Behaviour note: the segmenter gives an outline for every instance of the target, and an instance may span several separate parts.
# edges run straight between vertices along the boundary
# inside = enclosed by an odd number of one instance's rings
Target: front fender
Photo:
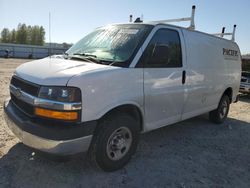
[[[104,69],[97,72],[93,71],[86,74],[81,75],[77,75],[71,78],[68,83],[68,86],[72,86],[79,87],[82,92],[82,121],[96,120],[100,118],[104,115],[109,111],[121,105],[130,104],[134,105],[140,109],[143,113],[143,69],[139,68],[122,68],[118,67]]]

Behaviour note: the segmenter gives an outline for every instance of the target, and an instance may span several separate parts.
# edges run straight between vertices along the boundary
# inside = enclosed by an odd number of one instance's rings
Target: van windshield
[[[134,24],[127,24],[125,25],[113,25],[99,28],[94,31],[86,36],[70,48],[66,53],[68,57],[81,56],[81,55],[87,57],[95,58],[99,61],[107,63],[104,64],[110,64],[119,63],[119,64],[128,62],[136,51],[138,47],[143,41],[147,34],[151,30],[152,26],[148,25]]]

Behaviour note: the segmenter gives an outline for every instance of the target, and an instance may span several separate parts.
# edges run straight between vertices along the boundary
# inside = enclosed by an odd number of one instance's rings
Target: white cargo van
[[[89,151],[91,158],[96,162],[98,166],[107,171],[119,169],[127,163],[136,150],[140,133],[146,132],[208,112],[211,120],[216,123],[221,123],[226,119],[230,104],[236,101],[240,85],[241,69],[241,57],[239,48],[235,42],[205,33],[195,31],[192,18],[191,27],[185,28],[156,22],[146,23],[135,23],[108,25],[97,29],[72,46],[62,58],[47,58],[26,63],[17,68],[11,80],[10,87],[10,99],[6,100],[4,107],[6,122],[15,135],[26,145],[38,150],[53,154],[68,155],[86,151]]]

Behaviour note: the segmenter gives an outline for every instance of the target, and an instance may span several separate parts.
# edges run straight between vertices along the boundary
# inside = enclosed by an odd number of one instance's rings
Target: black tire
[[[124,114],[117,114],[117,113],[103,119],[99,124],[95,133],[89,152],[91,161],[96,165],[105,171],[109,171],[109,172],[117,170],[121,168],[127,164],[136,150],[138,144],[139,138],[139,125],[134,118],[128,115]]]
[[[230,100],[228,96],[227,95],[223,95],[221,99],[217,108],[217,109],[214,110],[209,113],[209,119],[213,122],[219,124],[223,123],[227,117],[229,110],[230,104]]]

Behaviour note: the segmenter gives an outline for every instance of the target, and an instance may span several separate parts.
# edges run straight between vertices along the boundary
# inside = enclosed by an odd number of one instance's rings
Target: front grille
[[[19,99],[12,94],[9,95],[11,95],[11,99],[14,104],[19,108],[19,110],[23,111],[26,115],[31,116],[31,117],[34,116],[34,107],[31,105]]]
[[[11,80],[11,85],[15,86],[15,87],[20,89],[24,92],[29,94],[33,96],[38,96],[38,94],[40,87],[39,85],[29,82],[15,76],[13,76]],[[18,108],[27,115],[32,117],[33,115],[34,117],[34,108],[32,105],[25,102],[20,99],[11,93],[10,92],[11,98],[11,99],[13,102],[17,107]]]
[[[11,84],[18,88],[19,88],[23,91],[33,96],[38,96],[38,94],[40,87],[39,85],[26,81],[16,77],[17,76],[13,76],[11,80]]]

